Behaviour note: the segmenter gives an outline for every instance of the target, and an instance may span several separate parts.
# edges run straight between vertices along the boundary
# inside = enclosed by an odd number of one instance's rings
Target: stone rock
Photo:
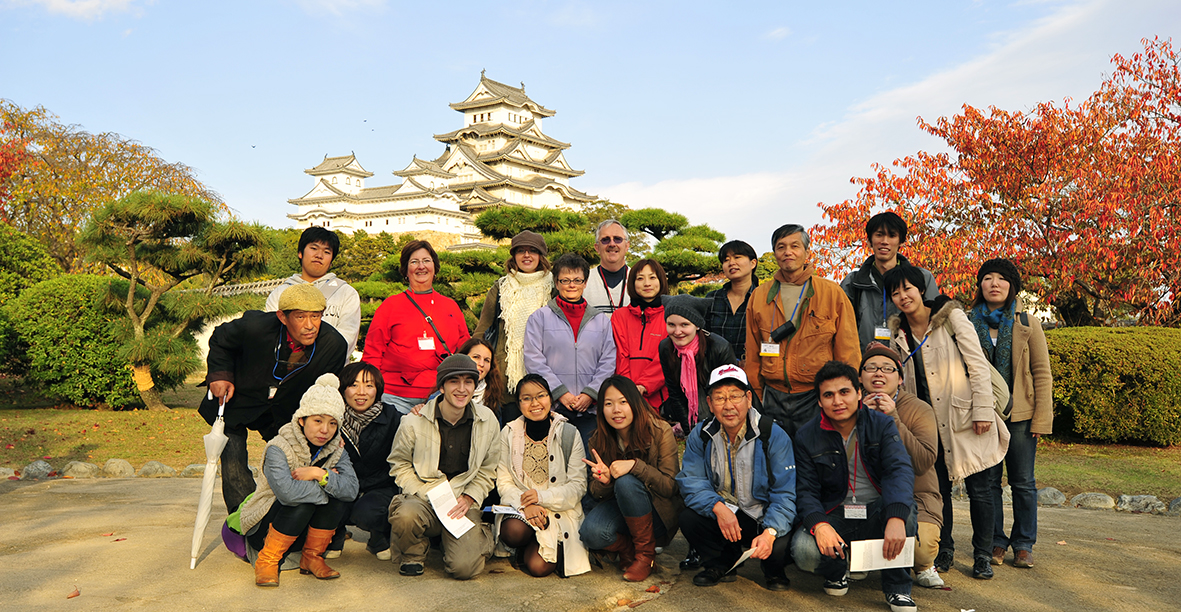
[[[1072,507],[1088,509],[1110,509],[1114,508],[1115,504],[1114,500],[1108,495],[1102,493],[1090,492],[1078,494],[1069,501]]]
[[[109,478],[131,478],[136,476],[135,470],[129,462],[123,459],[108,459],[105,463],[102,469],[103,476]]]
[[[1061,506],[1066,503],[1066,496],[1060,491],[1052,487],[1046,487],[1039,490],[1037,496],[1039,506]]]
[[[1012,505],[1012,493],[1011,486],[1005,485],[1002,489],[1002,503],[1006,505]]]
[[[16,476],[14,469],[5,467],[0,467],[0,479],[5,480]]]
[[[204,464],[190,464],[181,470],[179,477],[184,478],[199,478],[203,477],[206,465]]]
[[[1172,500],[1169,504],[1167,514],[1174,516],[1181,515],[1181,496]]]
[[[44,460],[38,460],[26,466],[21,471],[21,480],[33,480],[44,479],[48,477],[50,473],[54,471],[52,466]]]
[[[75,478],[95,478],[101,476],[101,468],[95,464],[77,461],[71,461],[66,466],[62,472],[63,476]]]
[[[1155,496],[1151,495],[1137,495],[1133,496],[1125,495],[1120,495],[1117,500],[1115,508],[1118,511],[1141,513],[1164,514],[1167,510],[1167,506]]]
[[[146,478],[168,478],[175,477],[177,473],[175,469],[157,461],[149,461],[141,468],[137,475]]]

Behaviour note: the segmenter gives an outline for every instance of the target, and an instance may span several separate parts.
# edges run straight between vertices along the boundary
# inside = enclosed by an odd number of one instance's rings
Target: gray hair
[[[772,235],[771,244],[773,250],[778,241],[786,237],[797,233],[801,233],[803,238],[803,243],[806,250],[810,249],[810,238],[806,230],[803,226],[795,224],[785,224],[776,229]]]
[[[628,230],[620,221],[610,218],[599,223],[595,231],[595,237],[596,243],[601,237],[601,231],[612,224],[620,226],[626,234]]]

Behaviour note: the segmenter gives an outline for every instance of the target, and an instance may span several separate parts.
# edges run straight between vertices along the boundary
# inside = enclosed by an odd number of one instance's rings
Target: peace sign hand
[[[602,484],[608,484],[611,480],[610,468],[604,463],[595,449],[592,450],[596,463],[584,458],[583,461],[591,467],[591,475]]]

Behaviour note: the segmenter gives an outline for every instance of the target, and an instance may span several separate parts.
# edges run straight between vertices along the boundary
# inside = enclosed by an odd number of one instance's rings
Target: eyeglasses
[[[523,396],[519,398],[519,403],[523,405],[530,405],[536,402],[540,402],[544,399],[549,397],[549,394],[543,393],[533,396]]]
[[[579,278],[574,279],[566,278],[557,279],[557,283],[564,286],[576,286],[581,285],[585,283],[585,279]]]
[[[628,240],[626,237],[618,236],[604,236],[599,240],[600,244],[607,245],[611,244],[613,242],[616,244],[621,244]]]
[[[513,252],[515,256],[517,254],[522,254],[539,255],[540,253],[539,251],[533,248],[529,247],[519,247]]]
[[[880,372],[888,374],[893,373],[898,371],[898,368],[892,365],[881,366],[871,365],[867,365],[862,368],[863,372],[874,374]]]
[[[737,406],[746,398],[746,394],[732,394],[728,395],[710,395],[709,398],[712,403],[719,405],[724,405],[728,404]]]
[[[434,265],[434,259],[414,259],[409,261],[408,262],[408,266]]]

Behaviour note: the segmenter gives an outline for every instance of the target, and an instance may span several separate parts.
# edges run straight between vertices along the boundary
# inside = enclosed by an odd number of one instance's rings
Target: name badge
[[[761,343],[760,356],[771,357],[778,357],[780,354],[780,345],[776,343],[765,342]]]
[[[861,519],[863,520],[868,518],[867,509],[867,505],[857,504],[846,504],[844,507],[844,519]]]
[[[739,508],[736,504],[732,504],[727,502],[723,502],[726,507],[733,513],[737,515]]]
[[[424,335],[424,337],[418,339],[418,345],[420,350],[427,351],[435,351],[435,342],[433,337],[428,337]]]
[[[277,391],[277,387],[276,386],[272,386],[270,387],[269,388],[268,395],[268,399],[273,399],[275,396]]]
[[[879,326],[880,327],[875,327],[875,339],[880,340],[886,341],[890,339],[890,332],[888,328]]]

